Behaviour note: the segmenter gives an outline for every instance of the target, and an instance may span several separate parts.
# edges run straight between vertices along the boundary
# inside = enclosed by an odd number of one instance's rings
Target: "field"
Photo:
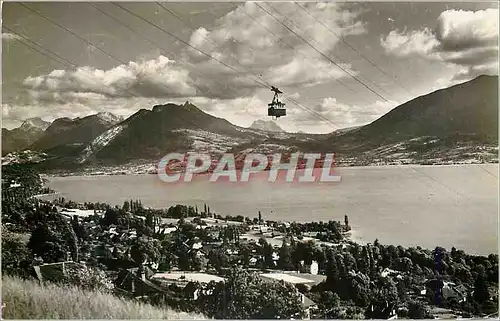
[[[36,282],[23,280],[15,277],[6,276],[2,277],[2,302],[5,306],[2,312],[2,318],[7,319],[185,319],[192,320],[205,318],[202,316],[179,312],[168,309],[162,309],[145,304],[125,300],[108,294],[81,290],[75,287],[60,287],[52,284],[40,285]]]

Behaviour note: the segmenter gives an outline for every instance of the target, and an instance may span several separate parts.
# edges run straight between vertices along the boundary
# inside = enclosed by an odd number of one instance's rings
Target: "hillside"
[[[395,108],[370,124],[344,132],[337,132],[307,145],[300,145],[301,149],[312,151],[333,150],[348,163],[364,164],[381,162],[386,163],[398,158],[404,162],[433,163],[453,162],[466,160],[483,162],[498,161],[498,76],[480,76],[470,81],[421,96]]]
[[[217,144],[224,145],[218,149],[224,150],[235,144],[246,141],[251,137],[257,135],[254,131],[238,127],[224,119],[215,117],[205,113],[192,104],[187,103],[182,105],[170,104],[154,106],[152,110],[140,110],[126,120],[98,136],[87,146],[79,158],[80,162],[96,160],[107,163],[120,163],[140,159],[159,159],[170,151],[182,152],[196,150],[204,150],[217,149]]]
[[[70,286],[62,287],[52,284],[39,285],[36,281],[23,280],[17,277],[3,276],[2,281],[2,303],[6,304],[2,312],[2,318],[7,319],[174,319],[195,320],[204,319],[203,316],[168,310],[137,302],[130,301],[105,293],[85,291]]]
[[[336,147],[342,149],[355,149],[371,147],[379,147],[385,144],[399,142],[418,137],[435,137],[441,139],[452,139],[457,140],[469,138],[484,143],[498,143],[498,76],[480,76],[470,81],[418,97],[392,110],[373,122],[356,130],[350,131],[335,140],[328,140]]]
[[[96,137],[121,120],[115,116],[113,117],[108,113],[99,113],[97,114],[88,116],[81,118],[69,119],[71,118],[61,118],[57,119],[46,129],[41,137],[28,147],[31,149],[46,152],[60,156],[76,155],[79,152],[90,142]]]

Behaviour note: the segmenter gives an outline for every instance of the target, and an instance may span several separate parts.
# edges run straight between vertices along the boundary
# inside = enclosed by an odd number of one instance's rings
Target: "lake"
[[[155,175],[77,176],[49,178],[49,186],[65,198],[80,202],[104,202],[121,206],[125,200],[140,199],[146,207],[163,208],[177,204],[196,205],[202,210],[205,201],[211,210],[223,215],[239,215],[256,217],[260,210],[264,219],[294,221],[344,220],[344,215],[348,215],[354,238],[366,242],[373,242],[377,237],[381,243],[408,246],[419,246],[433,248],[438,245],[449,249],[453,246],[477,254],[498,253],[498,163],[484,165],[393,166],[336,168],[335,173],[342,176],[341,182],[296,184],[284,183],[269,183],[263,179],[251,179],[247,183],[211,182],[206,179],[197,179],[189,183],[168,184],[163,182]]]

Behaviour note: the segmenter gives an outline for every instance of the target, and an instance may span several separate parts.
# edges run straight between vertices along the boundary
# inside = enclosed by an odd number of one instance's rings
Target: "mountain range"
[[[2,154],[27,149],[46,153],[49,159],[43,163],[46,168],[98,166],[157,161],[167,153],[193,151],[217,154],[228,152],[243,154],[252,152],[269,153],[288,151],[335,152],[339,163],[349,165],[401,162],[421,162],[440,163],[461,160],[498,161],[498,76],[481,76],[470,81],[421,96],[400,105],[378,119],[367,125],[339,130],[323,135],[284,132],[274,121],[256,121],[248,128],[236,126],[224,119],[209,115],[187,101],[184,105],[169,104],[153,106],[152,110],[141,109],[125,120],[108,113],[100,113],[81,118],[60,118],[49,124],[40,119],[28,119],[18,128],[12,130],[2,129]]]

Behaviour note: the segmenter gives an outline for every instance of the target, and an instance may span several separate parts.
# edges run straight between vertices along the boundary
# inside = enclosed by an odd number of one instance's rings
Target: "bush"
[[[28,236],[23,234],[13,233],[7,230],[3,226],[2,231],[2,246],[1,250],[2,254],[2,272],[6,274],[22,276],[26,276],[28,272],[27,267],[30,261],[30,252],[27,246]]]
[[[65,269],[66,273],[64,278],[61,282],[75,286],[79,287],[86,290],[108,292],[112,291],[114,287],[113,282],[107,278],[106,274],[101,270],[95,268],[84,266],[76,266],[70,265]]]
[[[426,319],[431,318],[430,312],[428,308],[421,303],[416,301],[413,301],[408,303],[408,315],[407,313],[408,318],[413,319]]]

